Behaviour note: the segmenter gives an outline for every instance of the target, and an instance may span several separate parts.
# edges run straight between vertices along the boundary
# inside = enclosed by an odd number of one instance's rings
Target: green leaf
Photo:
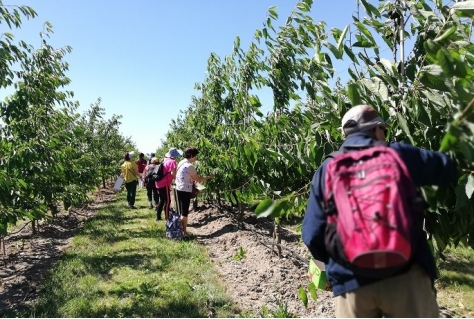
[[[366,26],[362,23],[358,21],[354,22],[354,23],[361,33],[366,36],[366,37],[370,42],[375,44],[375,41],[372,35]],[[359,39],[359,42],[362,38],[363,37],[357,39]]]
[[[297,8],[303,12],[309,12],[310,10],[309,6],[305,3],[301,2],[297,4]]]
[[[271,6],[268,10],[268,12],[271,18],[276,20],[278,18],[277,7],[278,6]]]
[[[468,17],[473,17],[474,15],[474,1],[465,1],[463,2],[458,2],[454,4],[451,8],[453,11],[458,12],[461,16]]]
[[[316,286],[315,286],[314,282],[312,282],[307,286],[309,287],[307,287],[310,294],[314,301],[317,302],[318,297],[317,292]]]
[[[374,17],[380,18],[380,13],[376,7],[371,4],[367,1],[365,0],[361,0],[362,5],[363,5],[365,10],[370,17],[372,18],[372,14],[376,16]]]
[[[473,175],[469,175],[466,184],[465,189],[466,195],[468,199],[471,199],[474,192],[474,177]]]
[[[426,108],[422,105],[423,106],[419,106],[419,113],[417,118],[420,122],[429,127],[432,126],[432,121],[431,117],[430,108]]]
[[[423,84],[430,88],[442,91],[447,91],[448,89],[444,82],[444,77],[442,68],[438,65],[431,64],[423,67],[419,71],[421,75],[420,80]]]
[[[358,60],[356,56],[351,49],[351,48],[346,45],[344,45],[344,50],[345,52],[354,63],[359,64],[358,61]]]
[[[270,217],[278,218],[282,216],[286,213],[286,211],[290,206],[290,202],[285,198],[277,201],[276,201],[273,209],[271,213],[270,212]]]
[[[348,88],[348,95],[352,105],[357,105],[361,103],[361,97],[359,91],[359,85],[358,85],[355,83],[349,83]]]
[[[457,144],[459,139],[460,133],[459,129],[456,129],[455,125],[449,124],[446,132],[441,142],[440,148],[440,152],[444,153],[448,151]]]
[[[394,74],[394,64],[389,60],[383,58],[381,59],[380,59],[379,63],[383,65],[387,71],[388,72],[392,75]]]
[[[301,285],[298,289],[298,295],[301,300],[306,308],[308,307],[308,298],[306,292],[302,286]]]
[[[365,38],[355,42],[352,46],[354,47],[365,48],[375,48],[377,47],[374,42],[371,42]]]
[[[343,42],[344,44],[345,37],[349,29],[349,26],[346,26],[343,31],[341,35],[340,36],[339,40],[337,44],[337,50],[340,52],[342,52]]]
[[[255,211],[257,218],[270,217],[274,218],[278,218],[282,216],[288,208],[290,206],[290,202],[285,198],[274,201],[268,198],[267,198],[258,205]]]
[[[264,213],[272,206],[273,202],[273,200],[269,198],[265,198],[256,208],[255,213],[259,218],[260,216],[260,215]]]
[[[429,39],[423,43],[423,46],[427,52],[435,55],[441,48],[441,46],[437,43],[430,39]]]
[[[337,47],[332,44],[328,42],[323,43],[326,47],[330,49],[330,50],[337,59],[342,59],[342,57],[343,53],[339,50],[338,49]]]
[[[438,220],[445,234],[451,234],[452,230],[452,229],[449,218],[446,211],[441,211],[439,215],[438,213]]]
[[[437,246],[440,251],[444,251],[446,248],[446,244],[437,233],[433,233],[433,236],[436,242]]]
[[[440,107],[445,107],[445,102],[442,95],[439,92],[431,90],[422,90],[421,93],[432,103]],[[423,107],[425,106],[420,106]]]
[[[473,100],[474,96],[471,87],[471,81],[467,81],[463,79],[457,79],[456,78],[454,87],[459,99],[467,103],[471,102]]]
[[[288,166],[292,165],[295,161],[295,157],[291,155],[282,148],[282,149],[279,150],[279,153],[288,161],[287,164]]]
[[[248,98],[252,106],[257,108],[261,106],[262,106],[262,105],[258,97],[259,96],[252,95],[251,94]]]
[[[26,182],[24,180],[20,179],[18,179],[18,183],[23,187],[26,188],[27,186]]]
[[[453,26],[446,31],[440,36],[436,38],[432,41],[437,42],[444,40],[452,34],[456,31],[457,27],[453,25]]]
[[[470,203],[469,199],[467,195],[467,187],[468,179],[466,175],[463,175],[459,180],[455,190],[456,195],[456,199],[455,210],[459,212],[461,211],[465,211],[466,207],[470,205]]]
[[[432,65],[427,65],[422,67],[419,72],[426,73],[436,76],[439,76],[443,74],[443,70],[442,69],[439,65],[431,64]]]
[[[374,82],[375,89],[377,93],[376,95],[380,97],[382,101],[387,101],[389,98],[389,94],[387,86],[385,84],[380,78],[374,77],[373,79],[372,77],[373,84]]]
[[[466,77],[468,73],[467,71],[466,64],[463,62],[456,59],[454,62],[455,68],[454,75],[460,78],[464,78]]]
[[[449,56],[450,53],[445,49],[442,49],[438,51],[436,55],[437,61],[439,65],[442,69],[444,73],[444,77],[445,76],[451,77],[454,73],[454,69],[452,61],[450,61]]]
[[[397,118],[399,123],[402,130],[407,136],[410,140],[412,144],[415,144],[414,140],[408,127],[408,124],[406,119],[401,113],[397,113]]]

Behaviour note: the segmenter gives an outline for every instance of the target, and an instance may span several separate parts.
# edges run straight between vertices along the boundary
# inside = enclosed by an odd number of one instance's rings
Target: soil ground
[[[334,302],[330,292],[319,290],[317,303],[310,297],[307,309],[298,296],[298,287],[302,286],[306,288],[309,283],[307,272],[308,264],[300,260],[309,258],[308,250],[300,241],[300,235],[284,227],[280,231],[282,250],[278,258],[276,246],[271,250],[273,224],[271,220],[257,219],[253,213],[245,213],[241,229],[237,228],[236,214],[228,210],[223,210],[213,205],[200,203],[199,208],[190,212],[188,230],[192,237],[208,249],[210,258],[219,273],[230,296],[245,310],[245,314],[251,317],[265,316],[263,309],[268,309],[266,316],[270,316],[280,307],[286,307],[287,315],[302,317],[334,317]],[[102,189],[95,195],[94,202],[82,208],[56,216],[53,223],[41,222],[38,233],[32,234],[30,224],[4,238],[5,251],[0,245],[0,251],[3,255],[0,271],[0,314],[9,309],[28,309],[28,305],[34,302],[45,274],[68,246],[71,240],[80,230],[86,220],[92,217],[105,205],[114,199],[115,193],[109,189]]]
[[[198,210],[190,213],[188,231],[193,234],[200,243],[207,247],[210,257],[224,282],[231,297],[253,316],[262,315],[262,307],[269,309],[270,315],[278,309],[280,305],[286,306],[289,313],[299,317],[334,317],[334,307],[332,293],[325,291],[318,291],[318,299],[316,303],[310,296],[307,310],[298,296],[298,290],[300,286],[306,288],[310,282],[307,274],[308,266],[307,261],[301,261],[299,257],[308,260],[309,254],[306,247],[300,241],[301,236],[284,227],[280,229],[281,245],[286,248],[281,250],[281,257],[278,257],[277,246],[272,250],[272,235],[274,226],[271,220],[257,219],[253,213],[246,213],[244,217],[243,229],[237,229],[237,213],[222,210],[210,205],[201,204]],[[243,252],[245,256],[239,259]]]
[[[70,241],[80,230],[86,220],[92,217],[105,205],[114,200],[115,194],[112,189],[100,189],[95,195],[92,203],[81,208],[58,214],[52,223],[40,221],[37,233],[32,234],[31,222],[14,231],[1,242],[0,249],[1,256],[0,265],[0,317],[8,310],[27,310],[29,305],[36,299],[44,276],[69,245]]]

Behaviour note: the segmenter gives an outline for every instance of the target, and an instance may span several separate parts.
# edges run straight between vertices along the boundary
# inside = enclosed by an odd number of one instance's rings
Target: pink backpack
[[[385,143],[375,142],[374,146],[364,147],[349,147],[356,150],[344,152],[338,152],[327,165],[325,179],[324,207],[327,218],[327,225],[325,237],[326,248],[335,261],[347,267],[357,274],[372,277],[383,277],[392,275],[409,264],[411,259],[413,247],[412,225],[413,221],[412,215],[421,209],[418,193],[416,188],[404,163],[395,150],[387,147]]]

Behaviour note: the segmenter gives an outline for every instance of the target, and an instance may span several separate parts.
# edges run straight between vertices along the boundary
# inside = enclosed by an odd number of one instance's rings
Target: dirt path
[[[273,224],[268,220],[256,219],[255,214],[247,213],[244,219],[245,230],[238,230],[233,214],[220,211],[215,207],[202,205],[198,211],[189,213],[189,232],[196,236],[197,240],[208,248],[210,257],[228,289],[228,294],[244,308],[251,311],[252,316],[261,315],[262,307],[267,307],[270,313],[278,308],[280,304],[286,305],[289,312],[299,317],[334,317],[334,308],[333,299],[330,292],[319,291],[317,303],[310,298],[307,310],[298,296],[298,289],[300,285],[306,288],[309,283],[307,272],[307,264],[300,261],[289,250],[283,249],[281,259],[274,253],[262,243],[271,243],[271,231]],[[307,249],[300,241],[300,236],[288,230],[283,229],[280,234],[282,238],[282,245],[289,248],[298,255],[305,258],[309,257]],[[245,257],[239,260],[234,260],[234,256],[239,255],[240,246],[245,253]]]
[[[11,309],[19,310],[26,309],[37,297],[39,287],[45,274],[68,246],[71,240],[82,227],[85,221],[95,215],[104,205],[113,200],[115,195],[113,191],[108,189],[101,189],[94,197],[94,201],[80,209],[76,209],[68,213],[62,213],[55,217],[54,223],[40,222],[39,231],[32,235],[31,222],[5,238],[5,255],[3,255],[3,247],[0,248],[2,254],[0,262],[0,315]]]

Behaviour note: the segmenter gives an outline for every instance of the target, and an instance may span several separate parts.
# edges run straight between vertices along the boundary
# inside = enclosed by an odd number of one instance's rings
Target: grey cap
[[[372,107],[368,105],[358,105],[351,108],[344,116],[342,120],[342,128],[345,137],[353,133],[367,131],[372,129],[378,126],[387,127],[387,125],[384,120],[380,117],[379,113]]]

